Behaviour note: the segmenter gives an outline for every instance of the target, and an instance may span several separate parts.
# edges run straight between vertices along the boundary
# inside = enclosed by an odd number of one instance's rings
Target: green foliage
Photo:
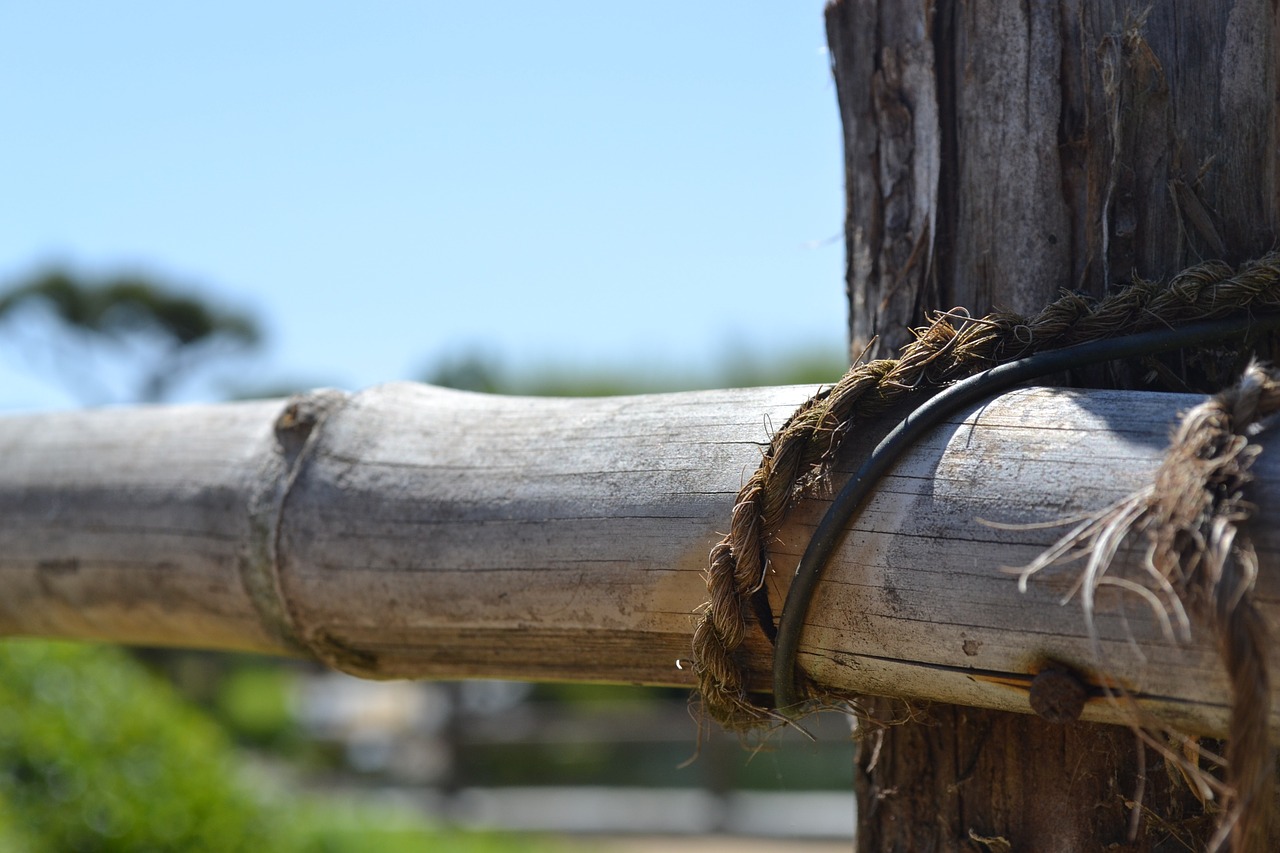
[[[135,396],[148,402],[163,399],[178,378],[198,363],[212,356],[259,345],[262,336],[257,322],[247,314],[219,309],[198,296],[176,292],[158,283],[139,276],[123,275],[96,281],[81,279],[63,270],[54,269],[36,275],[0,294],[0,320],[10,319],[27,307],[43,306],[61,326],[60,334],[85,346],[107,347],[123,357],[140,344],[145,344],[137,358],[137,371],[144,376]],[[56,362],[64,370],[75,369],[74,384],[85,385],[94,359],[77,357]]]
[[[60,851],[223,851],[279,849],[289,841],[271,813],[235,775],[229,761],[228,743],[220,731],[117,650],[51,643],[17,642],[0,645],[0,795],[21,831],[38,837],[45,849]]]
[[[353,806],[335,806],[334,802],[317,801],[297,812],[302,822],[315,828],[307,840],[305,853],[363,853],[370,850],[379,853],[423,853],[427,851],[448,851],[452,853],[549,853],[565,850],[564,845],[527,836],[518,838],[503,833],[469,832],[445,829],[425,830],[420,820],[403,809],[367,805]]]
[[[297,745],[298,735],[290,703],[290,695],[297,678],[295,673],[281,665],[261,664],[243,664],[234,668],[220,681],[215,702],[215,711],[218,718],[237,739],[254,745],[287,750]]]
[[[180,700],[171,687],[118,649],[46,642],[10,641],[0,645],[0,853],[66,853],[70,851],[125,853],[272,851],[276,853],[355,853],[366,850],[397,851],[444,849],[475,853],[535,849],[504,836],[435,831],[411,811],[348,805],[338,808],[325,799],[293,800],[248,779],[223,731],[194,707]],[[273,707],[238,710],[266,726],[277,712]],[[236,690],[251,689],[249,681]]]
[[[522,393],[511,389],[510,381],[504,376],[502,367],[493,357],[477,352],[445,357],[434,367],[428,371],[426,381],[436,386],[486,393]]]
[[[741,353],[727,353],[717,364],[704,371],[647,369],[586,369],[545,364],[519,370],[510,370],[491,354],[475,352],[445,357],[425,373],[425,382],[439,386],[486,393],[555,397],[588,397],[732,387],[833,383],[843,375],[848,366],[844,352],[800,348],[770,360],[758,360]]]
[[[78,280],[65,271],[50,270],[0,296],[0,318],[29,300],[42,300],[68,328],[83,333],[119,338],[145,330],[162,336],[178,346],[188,346],[220,335],[243,345],[256,345],[261,339],[257,324],[246,315],[221,311],[193,296],[174,293],[155,283],[136,276],[122,276],[95,283]]]
[[[0,800],[0,853],[44,853],[52,849],[39,837],[38,831],[28,826],[15,811],[14,805],[7,800]]]

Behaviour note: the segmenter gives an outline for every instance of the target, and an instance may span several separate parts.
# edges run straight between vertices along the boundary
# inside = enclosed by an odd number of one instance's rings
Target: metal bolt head
[[[1065,668],[1054,666],[1045,669],[1036,675],[1030,684],[1030,704],[1033,711],[1042,718],[1054,723],[1065,724],[1079,719],[1088,696],[1088,690],[1084,683],[1074,674]]]

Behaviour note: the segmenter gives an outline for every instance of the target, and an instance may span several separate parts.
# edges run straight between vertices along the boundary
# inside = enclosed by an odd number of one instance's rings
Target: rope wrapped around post
[[[1077,523],[1063,538],[1020,572],[1022,588],[1037,573],[1083,561],[1076,584],[1087,626],[1093,632],[1094,596],[1099,587],[1114,585],[1139,593],[1176,638],[1189,642],[1192,622],[1204,624],[1217,636],[1219,655],[1231,688],[1231,720],[1225,758],[1202,749],[1189,738],[1150,718],[1129,702],[1129,717],[1143,741],[1163,754],[1201,793],[1202,799],[1221,799],[1223,811],[1208,850],[1219,850],[1230,839],[1232,850],[1253,850],[1266,837],[1273,804],[1272,785],[1275,763],[1268,726],[1271,702],[1267,624],[1252,601],[1259,565],[1246,525],[1256,509],[1244,493],[1253,476],[1250,470],[1261,449],[1252,439],[1280,410],[1280,372],[1252,361],[1236,384],[1185,413],[1151,485]],[[1107,573],[1121,545],[1137,538],[1146,542],[1145,577],[1113,578]],[[1224,769],[1225,782],[1201,767],[1201,762]],[[1183,743],[1181,750],[1169,749],[1169,743]],[[1114,699],[1125,700],[1124,692],[1117,689]],[[1094,653],[1105,666],[1101,651]]]
[[[897,357],[855,364],[834,386],[820,391],[801,406],[771,438],[759,466],[738,493],[728,534],[711,549],[707,577],[709,599],[697,620],[693,640],[693,656],[703,711],[729,730],[746,731],[778,722],[776,711],[753,701],[747,692],[745,674],[737,653],[746,638],[752,601],[760,602],[768,571],[768,545],[797,499],[822,488],[845,435],[862,423],[927,388],[943,387],[998,365],[1041,352],[1099,340],[1251,312],[1268,313],[1280,310],[1280,254],[1274,253],[1236,268],[1216,260],[1187,269],[1167,282],[1136,281],[1098,300],[1068,292],[1031,318],[998,310],[976,320],[962,311],[938,312]],[[772,615],[757,604],[758,622],[772,641]]]
[[[710,598],[694,633],[695,666],[705,711],[727,728],[744,732],[788,716],[802,708],[793,661],[809,597],[831,549],[872,486],[901,450],[937,421],[925,410],[951,410],[992,389],[981,381],[1003,371],[1014,381],[1091,363],[1276,328],[1280,303],[1280,255],[1272,254],[1237,269],[1216,261],[1188,269],[1164,285],[1140,280],[1097,301],[1069,293],[1030,319],[999,311],[975,321],[959,311],[936,314],[897,358],[856,364],[840,381],[803,404],[766,447],[760,467],[738,494],[730,533],[712,549],[707,579]],[[1149,601],[1162,602],[1179,626],[1188,625],[1188,612],[1214,629],[1232,690],[1231,734],[1225,760],[1132,708],[1131,725],[1145,743],[1161,751],[1207,799],[1220,798],[1222,809],[1210,848],[1252,849],[1271,819],[1274,756],[1267,727],[1270,708],[1266,626],[1251,601],[1258,561],[1243,526],[1253,511],[1243,494],[1258,447],[1248,441],[1280,408],[1280,374],[1250,362],[1238,384],[1189,412],[1152,486],[1086,520],[1023,571],[1022,584],[1035,572],[1088,555],[1079,585],[1086,621],[1092,618],[1093,590],[1108,581],[1106,570],[1120,543],[1137,532],[1148,537],[1149,587],[1140,590]],[[885,439],[836,499],[800,563],[779,628],[775,628],[763,588],[769,571],[767,546],[794,500],[820,486],[849,429],[921,388],[960,384],[916,411]],[[751,702],[735,652],[746,638],[748,602],[753,603],[761,629],[775,645],[774,709]],[[1225,770],[1225,781],[1200,767],[1201,758]],[[1201,322],[1234,316],[1237,322]],[[1111,339],[1125,346],[1096,346]]]

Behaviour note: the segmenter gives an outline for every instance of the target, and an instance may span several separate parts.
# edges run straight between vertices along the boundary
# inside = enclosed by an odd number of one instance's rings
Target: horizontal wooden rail
[[[0,634],[312,655],[346,671],[373,678],[493,677],[692,685],[687,662],[695,609],[704,601],[706,554],[726,527],[737,489],[759,462],[761,443],[813,389],[788,387],[581,400],[494,397],[402,383],[350,395],[322,391],[291,401],[81,411],[0,418]],[[1136,596],[1100,592],[1097,626],[1106,666],[1100,666],[1077,604],[1060,602],[1071,581],[1066,573],[1035,580],[1024,595],[1006,568],[1032,561],[1062,530],[1006,526],[1049,521],[1102,507],[1149,481],[1176,416],[1197,398],[1150,393],[1025,389],[972,408],[917,447],[888,475],[836,554],[810,611],[798,663],[819,685],[842,692],[869,692],[1026,712],[1029,680],[1052,661],[1074,667],[1098,684],[1107,677],[1140,697],[1143,705],[1193,732],[1224,732],[1228,697],[1211,640],[1173,643]],[[1263,563],[1257,603],[1273,624],[1280,618],[1280,463],[1264,453],[1257,466],[1255,540]],[[827,502],[801,500],[775,544],[769,587],[777,613],[796,562]],[[770,648],[758,632],[748,642],[746,658],[758,687],[769,685]],[[1095,696],[1084,710],[1090,720],[1120,720],[1114,704]],[[851,466],[874,435],[851,440]]]

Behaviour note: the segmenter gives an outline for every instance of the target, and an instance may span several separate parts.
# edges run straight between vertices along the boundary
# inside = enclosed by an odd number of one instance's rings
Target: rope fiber
[[[923,436],[965,407],[1035,378],[1093,364],[1206,344],[1255,332],[1280,329],[1280,313],[1189,324],[1178,329],[1166,329],[1086,343],[1034,355],[992,368],[952,385],[911,412],[877,446],[839,492],[810,539],[788,591],[776,632],[773,661],[774,706],[785,714],[800,707],[803,701],[796,682],[795,659],[810,602],[829,558],[881,477]]]
[[[806,401],[771,439],[757,470],[738,493],[728,534],[711,550],[707,578],[710,599],[694,629],[694,664],[704,711],[730,730],[746,731],[797,716],[812,704],[795,662],[809,606],[828,560],[881,476],[926,433],[965,407],[1037,377],[1135,357],[1156,374],[1170,371],[1153,356],[1175,349],[1200,348],[1184,356],[1184,363],[1196,359],[1211,377],[1225,367],[1234,374],[1258,336],[1280,330],[1280,253],[1234,268],[1218,261],[1190,268],[1163,285],[1139,279],[1099,300],[1068,293],[1031,318],[1000,311],[975,320],[963,311],[937,313],[898,357],[855,364],[840,381]],[[1168,592],[1164,604],[1190,632],[1188,613],[1214,630],[1233,695],[1226,760],[1200,751],[1225,770],[1224,782],[1166,746],[1185,735],[1135,713],[1129,723],[1143,742],[1161,751],[1204,791],[1221,793],[1222,807],[1210,848],[1254,849],[1268,833],[1275,762],[1271,747],[1267,625],[1251,600],[1258,565],[1245,525],[1254,508],[1242,495],[1259,448],[1249,439],[1280,412],[1280,374],[1251,362],[1239,383],[1186,414],[1153,484],[1077,527],[1023,571],[1022,586],[1035,573],[1068,561],[1066,556],[1092,553],[1078,588],[1091,633],[1094,594],[1121,540],[1136,532],[1147,535],[1152,588]],[[923,389],[945,387],[891,430],[839,492],[811,538],[792,579],[776,629],[768,597],[769,547],[795,500],[824,488],[843,439],[862,422]],[[754,703],[739,652],[748,632],[747,611],[753,611],[762,634],[773,644],[772,707]]]
[[[760,622],[773,622],[763,590],[769,576],[768,544],[775,537],[792,505],[803,496],[827,489],[830,468],[845,437],[862,423],[924,390],[947,386],[981,371],[1041,352],[1138,333],[1172,329],[1203,321],[1280,312],[1280,254],[1274,253],[1236,268],[1216,260],[1187,269],[1167,282],[1136,281],[1099,299],[1068,292],[1031,318],[999,310],[976,320],[963,312],[937,313],[896,358],[857,363],[835,385],[820,391],[798,408],[763,450],[761,463],[739,492],[732,511],[729,533],[711,549],[706,577],[709,597],[695,625],[692,656],[703,711],[729,730],[743,731],[776,724],[781,717],[774,708],[758,704],[747,691],[748,677],[740,652],[749,630],[748,615],[754,611]],[[1236,373],[1245,360],[1239,346],[1203,351],[1200,364],[1207,372]],[[1163,366],[1149,359],[1144,363],[1157,371]]]

